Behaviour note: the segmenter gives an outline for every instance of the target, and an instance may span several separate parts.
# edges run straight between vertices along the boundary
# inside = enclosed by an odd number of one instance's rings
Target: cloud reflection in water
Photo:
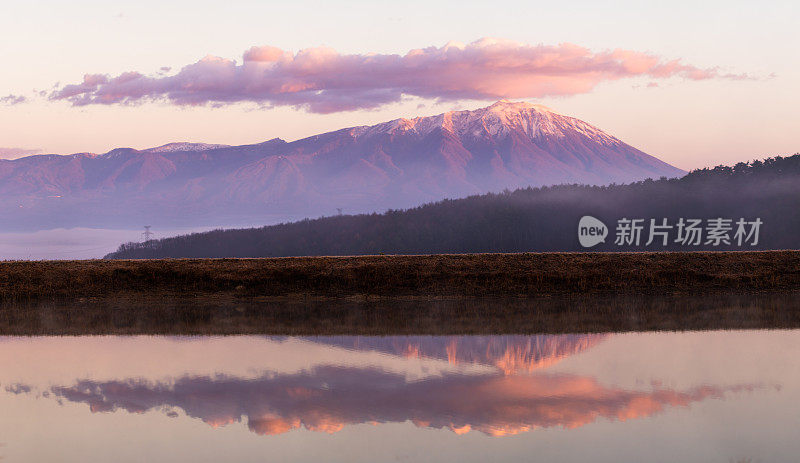
[[[722,387],[707,385],[683,390],[673,389],[654,384],[644,390],[631,390],[603,385],[591,376],[547,373],[541,370],[556,361],[594,346],[603,339],[602,335],[553,336],[330,338],[310,338],[316,343],[403,356],[415,356],[446,359],[452,363],[474,363],[497,366],[495,372],[476,374],[447,372],[417,380],[410,380],[403,374],[373,366],[323,365],[294,373],[268,373],[253,379],[229,375],[203,376],[183,376],[171,381],[153,381],[137,378],[108,381],[81,380],[70,386],[55,386],[48,391],[61,401],[88,404],[92,412],[117,412],[141,413],[157,410],[174,417],[178,411],[216,427],[244,421],[251,431],[263,435],[281,434],[296,429],[334,433],[349,425],[411,422],[419,427],[450,430],[459,434],[474,430],[492,436],[510,435],[542,428],[576,428],[602,419],[622,421],[651,416],[671,407],[687,407],[704,399],[723,398],[728,394],[753,389],[758,385]]]

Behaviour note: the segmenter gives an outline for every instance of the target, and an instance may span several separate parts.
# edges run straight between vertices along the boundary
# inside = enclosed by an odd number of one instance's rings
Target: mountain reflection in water
[[[341,336],[304,338],[313,342],[363,351],[374,351],[408,357],[420,357],[446,360],[453,364],[467,364],[471,363],[494,366],[508,374],[534,370],[548,367],[569,356],[579,353],[596,345],[606,338],[607,334],[569,334],[567,335],[547,335],[529,336],[515,335],[479,336],[391,336],[383,337]]]
[[[450,430],[459,435],[474,430],[490,436],[503,436],[549,427],[576,428],[601,419],[622,421],[654,415],[670,407],[687,407],[696,402],[754,389],[757,384],[739,384],[724,386],[705,385],[681,389],[664,387],[656,383],[634,390],[602,384],[592,376],[548,372],[547,368],[562,360],[590,349],[606,339],[607,335],[575,335],[507,336],[461,336],[325,337],[303,338],[302,342],[344,352],[342,363],[331,362],[291,372],[266,371],[250,378],[231,374],[187,375],[156,379],[133,377],[109,380],[80,379],[71,384],[57,385],[38,391],[29,385],[17,384],[7,391],[19,394],[35,394],[67,402],[87,404],[93,413],[118,412],[141,413],[158,410],[172,417],[184,415],[217,427],[244,421],[252,432],[263,435],[281,434],[296,429],[334,433],[349,425],[411,422],[418,427]],[[445,371],[410,379],[404,372],[373,365],[347,364],[346,354],[353,351],[380,353],[382,358],[407,361],[409,357],[445,360],[451,365],[485,367],[476,371],[468,370]],[[267,338],[289,353],[293,348],[289,338]]]

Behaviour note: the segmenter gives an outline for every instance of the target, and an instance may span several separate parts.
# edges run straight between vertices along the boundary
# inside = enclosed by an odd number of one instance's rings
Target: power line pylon
[[[147,242],[151,240],[154,234],[150,229],[151,227],[150,225],[146,225],[145,227],[144,225],[145,230],[142,234],[144,235],[144,241]]]

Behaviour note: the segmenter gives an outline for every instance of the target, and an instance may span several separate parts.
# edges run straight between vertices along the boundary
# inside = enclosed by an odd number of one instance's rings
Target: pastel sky
[[[176,141],[240,144],[259,142],[276,137],[292,140],[324,131],[406,117],[481,107],[501,98],[536,102],[592,123],[644,151],[685,169],[800,152],[800,38],[796,32],[800,16],[798,2],[691,1],[651,2],[625,1],[407,1],[402,3],[375,1],[155,1],[119,2],[76,0],[71,2],[4,0],[0,5],[0,63],[0,157],[10,158],[31,153],[105,152],[116,147],[146,148]]]

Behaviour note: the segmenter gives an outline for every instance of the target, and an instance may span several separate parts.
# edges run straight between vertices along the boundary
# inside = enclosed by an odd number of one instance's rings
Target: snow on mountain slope
[[[181,152],[188,152],[207,151],[217,149],[230,147],[230,145],[197,143],[179,142],[177,143],[171,143],[156,147],[143,150],[142,152],[158,153]]]
[[[532,138],[549,136],[556,137],[565,137],[570,132],[579,132],[596,142],[612,145],[622,142],[599,129],[577,119],[558,114],[545,106],[521,102],[517,103],[501,100],[488,107],[472,111],[454,111],[430,117],[420,117],[412,119],[399,119],[370,127],[359,127],[354,133],[359,136],[400,131],[412,131],[424,136],[438,129],[446,130],[460,137],[470,136],[477,137],[488,135],[497,137],[507,135],[513,130],[518,130]]]

